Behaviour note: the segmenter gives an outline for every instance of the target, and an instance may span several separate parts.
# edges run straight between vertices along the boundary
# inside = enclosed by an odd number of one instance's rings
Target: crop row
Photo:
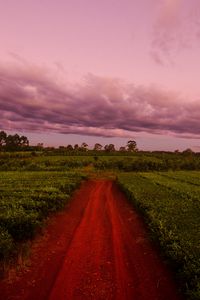
[[[53,156],[49,157],[41,156],[31,157],[31,156],[19,158],[12,157],[8,158],[3,157],[2,159],[0,155],[0,170],[3,171],[14,171],[18,170],[23,171],[64,171],[76,168],[82,168],[90,164],[93,160],[93,158],[81,157],[76,158],[78,157],[57,156]]]
[[[172,190],[175,195],[176,193],[178,197],[186,198],[184,199],[189,200],[188,203],[190,203],[190,201],[196,202],[196,205],[200,207],[200,197],[199,199],[200,191],[200,181],[198,185],[198,180],[197,178],[195,185],[192,181],[190,182],[185,179],[183,179],[177,175],[174,178],[170,176],[171,174],[170,172],[169,174],[163,173],[146,173],[141,176],[149,180],[153,183],[158,185],[166,189]]]
[[[192,171],[188,172],[182,171],[178,171],[180,172],[173,172],[163,173],[162,176],[165,176],[169,178],[174,179],[177,181],[187,183],[194,185],[200,186],[200,175],[199,171]]]
[[[179,156],[166,154],[160,155],[161,154],[133,153],[128,153],[124,156],[120,155],[115,156],[113,155],[103,155],[97,152],[91,155],[80,156],[62,155],[47,156],[40,153],[26,155],[14,153],[0,153],[0,171],[15,171],[19,170],[24,171],[63,171],[80,168],[93,165],[97,170],[107,170],[109,169],[126,172],[132,172],[136,171],[140,172],[157,171],[180,170],[200,170],[200,156]]]
[[[200,299],[200,232],[199,228],[200,220],[200,200],[197,193],[200,192],[200,185],[192,185],[192,183],[182,181],[183,173],[175,172],[173,176],[177,179],[170,177],[172,172],[169,173],[139,173],[119,174],[118,179],[119,184],[125,192],[128,197],[134,204],[144,215],[152,234],[158,241],[165,254],[173,263],[185,291],[190,299]],[[197,172],[191,175],[195,177],[197,182],[200,174]],[[190,172],[185,172],[188,178]]]
[[[78,186],[83,177],[81,174],[70,172],[0,172],[1,181],[0,182],[0,260],[8,258],[15,248],[17,243],[29,239],[33,237],[47,215],[51,212],[57,211],[65,205],[74,189]]]

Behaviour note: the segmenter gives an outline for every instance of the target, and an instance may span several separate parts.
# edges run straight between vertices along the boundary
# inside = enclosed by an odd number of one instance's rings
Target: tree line
[[[52,147],[44,147],[44,143],[39,143],[35,146],[29,145],[29,141],[27,137],[23,135],[21,136],[18,134],[8,134],[4,131],[0,131],[0,151],[40,151],[50,153],[75,153],[88,152],[88,155],[91,151],[97,153],[98,152],[111,153],[115,152],[126,153],[138,152],[137,144],[135,140],[129,140],[125,146],[121,146],[118,151],[113,143],[109,143],[104,146],[99,143],[95,143],[93,148],[91,149],[88,148],[88,144],[84,142],[80,145],[76,144],[74,146],[70,144],[66,146],[59,146],[58,148]],[[191,155],[195,153],[189,148],[188,148],[184,150],[183,149],[182,154],[187,155]],[[177,155],[181,153],[178,149],[173,152]],[[152,151],[158,154],[159,153],[164,153],[167,151]]]
[[[97,151],[113,152],[117,151],[114,144],[107,144],[104,146],[99,143],[95,143],[94,147],[90,150]],[[88,151],[88,145],[87,143],[83,143],[79,146],[78,144],[73,145],[75,146],[69,145],[65,146],[67,147],[61,146],[59,148],[60,150],[75,151]],[[136,141],[132,140],[131,140],[127,142],[126,146],[123,146],[119,148],[120,153],[121,152],[125,152],[127,151],[131,152],[135,152],[138,151]]]
[[[8,134],[4,131],[0,131],[0,150],[10,151],[31,150],[41,151],[42,150],[52,150],[72,152],[73,151],[89,151],[88,146],[88,144],[84,142],[80,145],[76,144],[73,146],[70,144],[66,146],[59,146],[58,149],[57,149],[53,147],[44,147],[43,143],[39,143],[35,146],[31,146],[29,145],[29,141],[27,137],[23,135],[21,136],[17,133],[13,135],[9,134]],[[116,151],[115,145],[110,143],[103,146],[99,143],[95,143],[95,144],[92,150],[95,151],[99,151],[112,152]],[[119,152],[124,152],[128,151],[130,152],[134,152],[138,151],[136,141],[133,140],[129,140],[126,145],[119,148]]]
[[[0,131],[0,147],[1,149],[10,150],[18,150],[23,149],[29,146],[29,141],[27,137],[23,135],[21,136],[17,134],[11,135],[10,133],[9,135],[4,131]]]

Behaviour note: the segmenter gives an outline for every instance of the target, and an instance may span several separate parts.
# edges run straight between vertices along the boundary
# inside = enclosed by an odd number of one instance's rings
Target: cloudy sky
[[[139,149],[158,150],[170,150],[191,148],[200,152],[200,0],[48,0],[0,0],[0,130],[22,133],[27,135],[32,144],[43,142],[47,145],[63,145],[86,142],[92,146],[95,142],[114,143],[118,146],[123,145],[130,139],[136,139]]]

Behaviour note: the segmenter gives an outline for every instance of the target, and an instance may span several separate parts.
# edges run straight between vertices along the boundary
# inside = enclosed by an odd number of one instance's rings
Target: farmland
[[[5,259],[15,252],[17,244],[22,241],[33,238],[36,232],[42,225],[44,218],[47,217],[50,212],[54,212],[64,207],[68,200],[73,190],[79,185],[82,178],[81,174],[74,172],[37,172],[39,171],[31,172],[15,172],[10,171],[6,172],[0,172],[0,223],[0,258]]]
[[[133,173],[119,174],[118,181],[120,185],[125,192],[127,196],[144,216],[149,226],[152,235],[159,243],[165,255],[169,258],[177,272],[180,280],[188,294],[193,299],[200,299],[200,232],[199,228],[200,220],[200,173],[193,171],[189,172],[181,171],[179,172],[141,173]]]
[[[43,225],[48,215],[63,208],[76,188],[80,185],[81,180],[98,174],[103,177],[109,173],[117,177],[117,182],[130,201],[144,217],[148,226],[150,234],[174,269],[184,290],[191,299],[200,299],[200,233],[199,229],[200,219],[200,201],[199,197],[200,191],[200,155],[190,154],[185,155],[172,153],[128,153],[123,155],[119,153],[109,154],[93,152],[76,155],[38,152],[1,152],[0,158],[0,261],[7,261],[18,253],[20,244],[33,238]]]
[[[97,151],[80,152],[74,153],[67,151],[48,151],[44,150],[40,152],[38,151],[4,152],[0,152],[0,171],[18,171],[16,170],[25,171],[64,171],[74,169],[81,169],[91,164],[96,170],[110,170],[126,172],[139,171],[167,171],[171,170],[175,171],[180,170],[200,170],[200,153],[185,153],[151,152],[127,152],[125,153],[117,151],[113,152]]]

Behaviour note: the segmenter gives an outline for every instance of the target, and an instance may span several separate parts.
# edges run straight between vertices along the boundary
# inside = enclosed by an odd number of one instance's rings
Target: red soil
[[[42,237],[36,239],[31,250],[30,265],[17,272],[13,278],[8,278],[0,283],[0,299],[41,300],[47,299],[52,300],[90,299],[99,300],[111,299],[122,300],[130,299],[143,300],[176,300],[181,299],[175,286],[170,273],[165,265],[148,239],[143,222],[119,190],[115,183],[101,180],[85,182],[76,194],[65,211],[53,216]]]

